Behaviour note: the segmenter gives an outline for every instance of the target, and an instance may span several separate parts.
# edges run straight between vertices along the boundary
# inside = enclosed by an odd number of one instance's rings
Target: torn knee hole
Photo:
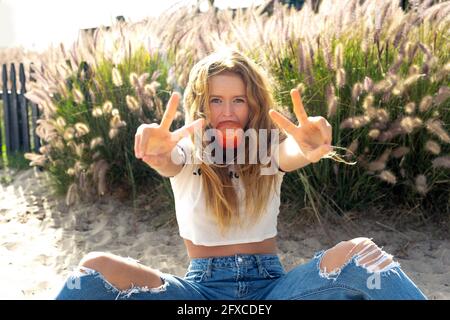
[[[390,255],[380,250],[380,252],[378,252],[376,256],[372,257],[366,257],[368,258],[361,261],[358,261],[360,265],[370,270],[371,271],[381,271],[393,262],[392,255]]]
[[[157,287],[153,287],[143,286],[139,287],[132,284],[132,285],[131,289],[121,290],[120,294],[126,296],[128,299],[131,295],[141,293],[161,293],[167,290],[168,283],[166,280],[161,278],[162,285],[161,283],[161,285]]]
[[[88,275],[92,274],[97,272],[97,271],[91,268],[83,266],[84,265],[79,265],[81,266],[78,266],[76,270],[80,273]]]
[[[372,272],[377,271],[377,272],[382,271],[389,267],[393,262],[392,255],[387,254],[372,241],[367,238],[358,238],[358,239],[342,242],[326,252],[323,257],[320,263],[320,270],[323,275],[338,274],[342,268],[354,258],[356,264],[363,267]]]
[[[376,245],[374,244],[369,245],[365,248],[356,254],[356,263],[372,272],[376,271],[380,271],[387,267],[393,262],[392,255],[388,254]]]
[[[382,253],[380,249],[375,245],[371,245],[356,253],[354,254],[360,257],[359,258],[361,264],[365,264],[372,260],[377,258]]]
[[[348,242],[341,242],[334,247],[326,251],[321,260],[320,265],[320,271],[324,274],[333,273],[337,273],[347,262],[349,260],[348,255],[352,248],[350,247]]]

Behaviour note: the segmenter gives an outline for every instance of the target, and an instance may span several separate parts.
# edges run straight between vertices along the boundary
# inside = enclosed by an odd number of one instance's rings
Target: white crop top
[[[188,161],[176,176],[170,177],[170,181],[174,195],[175,201],[176,217],[179,228],[180,236],[191,241],[196,245],[214,246],[254,242],[258,242],[273,237],[277,234],[277,218],[279,213],[281,184],[285,173],[282,170],[276,173],[277,177],[275,191],[270,194],[265,211],[258,221],[250,223],[244,218],[242,224],[230,226],[223,236],[221,233],[213,213],[207,211],[202,181],[199,170],[199,164],[189,163],[193,161]],[[231,165],[228,170],[232,172],[232,181],[239,199],[239,211],[242,215],[245,209],[245,205],[244,200],[245,190],[238,176],[234,171]],[[192,143],[189,137],[181,139],[178,144],[180,151],[185,159],[190,156],[192,148]]]

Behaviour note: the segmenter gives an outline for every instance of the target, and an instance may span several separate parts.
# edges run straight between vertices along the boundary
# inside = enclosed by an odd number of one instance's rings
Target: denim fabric
[[[355,257],[349,260],[339,271],[332,274],[326,274],[319,269],[320,263],[325,250],[316,253],[310,261],[286,272],[277,255],[258,254],[254,255],[238,254],[232,256],[192,259],[184,278],[165,273],[160,273],[163,284],[160,288],[140,288],[133,286],[127,290],[120,291],[111,284],[99,273],[95,270],[84,268],[84,273],[77,271],[69,277],[56,299],[117,299],[122,300],[131,299],[154,300],[201,300],[205,299],[224,300],[241,300],[340,299],[426,299],[425,296],[401,269],[399,264],[395,263],[389,268],[380,272],[370,272],[365,268],[357,263]]]

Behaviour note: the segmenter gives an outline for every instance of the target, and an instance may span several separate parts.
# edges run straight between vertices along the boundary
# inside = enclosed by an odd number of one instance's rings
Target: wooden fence
[[[0,156],[2,155],[3,149],[3,140],[6,145],[6,153],[11,154],[17,152],[30,152],[32,147],[34,152],[38,153],[41,145],[40,139],[36,134],[36,122],[39,117],[39,110],[36,104],[32,103],[25,97],[26,89],[26,78],[23,64],[19,64],[19,75],[20,89],[16,83],[16,69],[14,64],[10,64],[9,75],[10,82],[8,79],[8,71],[6,63],[2,67],[2,85],[0,89],[0,96],[3,106],[3,115],[0,122]],[[35,81],[32,77],[32,69],[30,69],[30,81]],[[4,128],[4,140],[2,136],[3,127]]]

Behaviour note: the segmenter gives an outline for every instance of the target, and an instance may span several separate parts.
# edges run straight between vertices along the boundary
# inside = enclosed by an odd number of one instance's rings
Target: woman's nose
[[[225,102],[224,104],[223,111],[223,115],[228,116],[228,115],[232,115],[233,113],[233,109],[232,102]]]

